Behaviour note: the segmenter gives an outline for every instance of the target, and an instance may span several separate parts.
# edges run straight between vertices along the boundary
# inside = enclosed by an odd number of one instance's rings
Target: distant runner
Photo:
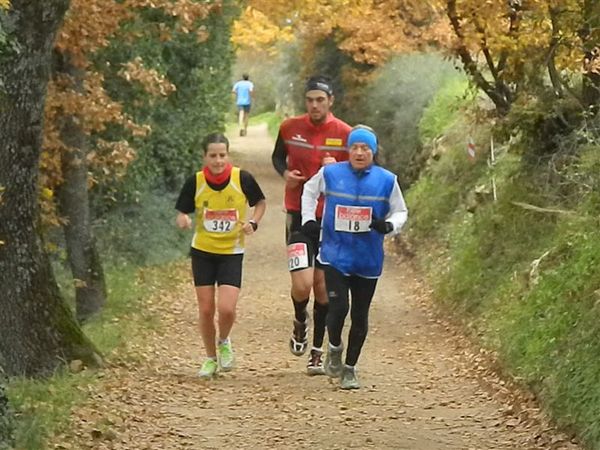
[[[238,108],[238,122],[240,129],[240,136],[244,136],[247,134],[248,120],[254,94],[254,84],[249,79],[249,74],[243,74],[242,79],[236,82],[232,88],[232,92],[236,98],[236,104]]]

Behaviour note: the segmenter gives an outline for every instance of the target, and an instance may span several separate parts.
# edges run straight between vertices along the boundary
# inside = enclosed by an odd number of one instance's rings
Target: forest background
[[[325,73],[333,78],[336,92],[335,114],[350,123],[368,123],[378,131],[386,166],[397,173],[406,193],[411,216],[405,234],[396,244],[423,269],[441,306],[497,362],[499,371],[532,392],[560,426],[590,448],[600,448],[600,363],[599,310],[600,300],[600,156],[598,107],[600,95],[600,6],[594,0],[547,0],[487,2],[485,8],[476,0],[417,1],[407,0],[197,2],[193,0],[52,1],[43,6],[0,0],[1,111],[0,136],[21,139],[8,132],[12,96],[22,81],[15,62],[35,44],[22,37],[43,11],[56,14],[56,41],[50,29],[45,39],[53,44],[46,67],[50,76],[44,110],[43,140],[32,189],[14,190],[10,173],[17,171],[8,157],[0,162],[0,278],[5,287],[0,306],[12,314],[0,314],[0,369],[10,377],[0,393],[0,447],[44,448],[45,439],[61,428],[71,406],[85,397],[84,386],[95,378],[81,367],[101,364],[141,326],[153,326],[153,318],[138,314],[146,287],[131,282],[143,267],[161,265],[184,255],[188,239],[172,227],[174,198],[184,179],[201,165],[198,141],[208,132],[235,128],[230,85],[246,71],[257,86],[253,120],[268,120],[274,132],[284,116],[302,112],[302,81],[312,73]],[[30,210],[41,225],[32,228],[41,253],[52,267],[43,283],[53,300],[41,309],[12,301],[21,290],[7,254],[19,254],[9,232],[15,204]],[[35,334],[14,327],[11,317],[27,318]],[[32,335],[50,336],[51,347],[37,346]],[[44,322],[47,307],[63,319]]]

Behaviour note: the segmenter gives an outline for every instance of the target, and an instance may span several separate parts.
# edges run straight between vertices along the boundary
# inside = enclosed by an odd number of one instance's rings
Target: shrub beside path
[[[103,371],[101,381],[93,387],[89,401],[73,413],[70,429],[54,441],[54,449],[360,449],[454,450],[575,449],[579,448],[547,424],[533,400],[498,378],[490,369],[489,356],[473,348],[451,325],[444,323],[432,309],[428,291],[408,262],[392,256],[387,258],[386,267],[374,299],[368,337],[358,368],[363,388],[357,391],[341,391],[326,376],[308,377],[305,373],[306,358],[293,357],[286,346],[291,328],[292,312],[283,240],[284,216],[282,209],[283,183],[271,167],[270,156],[273,144],[264,125],[250,127],[247,136],[232,139],[233,163],[249,170],[257,177],[267,196],[268,211],[256,234],[248,240],[243,286],[232,340],[237,359],[237,369],[208,382],[195,377],[202,355],[196,326],[197,316],[188,259],[169,268],[177,287],[167,292],[155,289],[147,301],[147,309],[161,318],[161,326],[149,333],[142,343],[133,343]]]

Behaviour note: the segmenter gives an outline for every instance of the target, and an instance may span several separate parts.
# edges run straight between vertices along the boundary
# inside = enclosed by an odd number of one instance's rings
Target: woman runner
[[[236,307],[241,286],[244,238],[256,231],[266,208],[265,197],[254,177],[248,172],[232,166],[229,161],[229,141],[223,134],[216,133],[206,136],[202,143],[204,155],[204,167],[185,182],[176,204],[177,211],[176,224],[180,229],[192,229],[192,220],[188,214],[195,212],[195,231],[191,246],[192,271],[199,311],[199,325],[201,337],[206,351],[206,358],[197,374],[203,378],[212,378],[218,370],[229,371],[234,367],[234,357],[230,337],[230,333],[236,317]],[[254,208],[248,220],[247,205]],[[215,310],[218,310],[217,328],[215,321]],[[218,343],[214,342],[218,331]]]

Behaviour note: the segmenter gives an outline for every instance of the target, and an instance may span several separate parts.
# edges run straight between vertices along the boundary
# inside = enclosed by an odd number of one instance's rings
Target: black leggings
[[[342,341],[341,336],[345,319],[350,308],[349,301],[349,291],[351,294],[351,325],[349,333],[345,363],[353,367],[357,362],[368,331],[368,317],[370,305],[377,285],[377,279],[370,279],[357,276],[347,276],[330,266],[325,266],[324,270],[329,302],[329,309],[327,317],[327,326],[330,344],[334,346],[340,346]]]

